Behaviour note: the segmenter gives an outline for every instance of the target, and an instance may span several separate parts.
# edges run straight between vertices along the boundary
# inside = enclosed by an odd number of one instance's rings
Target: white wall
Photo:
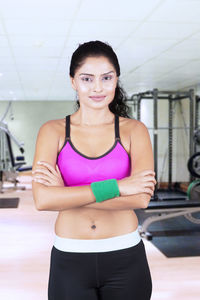
[[[19,142],[24,142],[24,147],[25,151],[24,154],[26,163],[27,164],[23,166],[32,166],[34,156],[36,139],[40,126],[48,120],[64,118],[65,116],[74,112],[75,110],[74,106],[76,101],[12,101],[12,111],[14,116],[14,120],[10,120],[9,113],[5,120],[8,125],[10,132],[16,137]],[[8,103],[9,102],[4,101],[0,101],[0,117],[2,117]],[[14,142],[12,142],[13,151],[15,156],[22,155],[18,148]]]

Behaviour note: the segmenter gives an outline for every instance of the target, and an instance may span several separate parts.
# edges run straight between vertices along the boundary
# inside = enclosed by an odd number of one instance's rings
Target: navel
[[[91,227],[92,229],[96,229],[96,225],[92,225]]]

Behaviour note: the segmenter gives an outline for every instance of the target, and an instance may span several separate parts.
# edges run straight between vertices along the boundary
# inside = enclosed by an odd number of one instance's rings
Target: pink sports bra
[[[89,157],[83,154],[75,148],[70,138],[70,115],[66,115],[66,135],[64,144],[57,156],[57,164],[61,173],[65,186],[74,186],[89,185],[93,182],[103,180],[115,178],[116,179],[121,179],[130,175],[131,169],[131,160],[130,156],[122,145],[119,134],[119,116],[115,114],[115,141],[112,147],[105,153],[100,156],[96,157]]]

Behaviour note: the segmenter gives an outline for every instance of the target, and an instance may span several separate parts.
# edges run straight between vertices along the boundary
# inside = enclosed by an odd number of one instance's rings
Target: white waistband
[[[102,239],[77,239],[58,237],[60,236],[55,235],[54,246],[56,248],[59,250],[63,251],[76,252],[104,252],[109,251],[118,250],[131,247],[136,245],[140,242],[141,238],[138,229],[136,229],[136,230],[130,233],[118,236]]]

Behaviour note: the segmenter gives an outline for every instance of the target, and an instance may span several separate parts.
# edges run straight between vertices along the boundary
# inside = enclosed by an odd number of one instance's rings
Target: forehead
[[[86,73],[97,74],[101,74],[112,71],[115,71],[115,69],[113,65],[109,60],[109,59],[103,56],[99,56],[101,57],[89,57],[85,59],[82,65],[77,71],[77,73],[82,73],[82,72]]]

